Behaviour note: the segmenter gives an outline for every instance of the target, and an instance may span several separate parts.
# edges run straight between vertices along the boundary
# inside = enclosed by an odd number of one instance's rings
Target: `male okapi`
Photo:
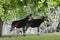
[[[34,28],[37,27],[37,31],[39,36],[39,27],[41,24],[43,22],[48,20],[48,16],[43,16],[39,19],[33,19],[28,22],[26,26],[26,30],[30,27]]]
[[[28,20],[29,22],[32,18],[32,14],[31,14],[29,15],[23,19],[22,20],[14,21],[12,22],[11,26],[11,30],[9,31],[12,31],[15,27],[18,28],[23,28],[23,32],[24,34],[23,35],[25,36],[25,29],[26,25],[25,27],[26,23],[28,23]]]

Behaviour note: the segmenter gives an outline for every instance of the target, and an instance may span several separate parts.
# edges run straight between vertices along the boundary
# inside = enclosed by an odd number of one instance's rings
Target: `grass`
[[[2,35],[4,36],[0,38],[0,40],[60,40],[60,33],[49,33],[45,34],[40,34],[38,37],[37,34],[30,34],[25,36],[19,35]]]

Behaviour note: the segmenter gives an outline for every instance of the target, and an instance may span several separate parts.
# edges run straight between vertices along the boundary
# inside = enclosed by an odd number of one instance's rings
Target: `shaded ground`
[[[2,37],[0,37],[1,38],[11,38],[18,37],[22,37],[24,35],[2,35]]]
[[[49,33],[45,34],[40,34],[38,37],[37,34],[30,34],[26,36],[18,35],[2,35],[4,36],[0,37],[0,40],[60,40],[60,33]]]

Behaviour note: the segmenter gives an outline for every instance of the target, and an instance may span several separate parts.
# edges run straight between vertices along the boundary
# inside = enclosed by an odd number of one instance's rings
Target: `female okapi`
[[[37,31],[39,35],[39,27],[41,24],[43,22],[48,20],[48,17],[47,16],[43,16],[39,19],[33,19],[28,22],[26,26],[27,28],[26,29],[27,31],[28,27],[33,27],[31,28],[37,27]]]
[[[23,35],[25,36],[25,29],[26,25],[25,27],[26,23],[28,23],[28,20],[29,22],[32,18],[32,14],[29,15],[23,19],[21,19],[23,20],[13,21],[11,25],[11,30],[10,31],[14,30],[12,29],[16,27],[17,28],[23,28],[23,32],[24,34]]]

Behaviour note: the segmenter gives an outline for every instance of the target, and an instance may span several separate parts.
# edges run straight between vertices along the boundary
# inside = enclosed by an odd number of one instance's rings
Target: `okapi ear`
[[[32,16],[32,14],[28,14],[28,16]]]
[[[47,14],[46,16],[45,14],[44,17],[48,18]]]
[[[46,15],[41,16],[44,18],[48,18],[48,16]]]
[[[41,16],[44,18],[45,16],[46,15]]]
[[[32,14],[29,14],[29,16],[32,16]]]

